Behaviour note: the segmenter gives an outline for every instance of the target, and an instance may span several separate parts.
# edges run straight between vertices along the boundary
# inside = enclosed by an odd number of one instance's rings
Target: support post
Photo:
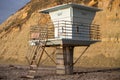
[[[56,55],[57,65],[56,69],[57,67],[56,72],[58,74],[64,74],[68,75],[73,74],[73,51],[74,47],[64,46],[60,48],[57,48]]]

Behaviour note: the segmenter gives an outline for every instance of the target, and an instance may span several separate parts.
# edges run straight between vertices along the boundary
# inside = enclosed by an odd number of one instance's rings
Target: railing
[[[53,23],[51,22],[46,25],[47,27],[47,29],[44,29],[48,31],[47,33],[48,39],[60,39],[58,38],[62,39],[60,38],[65,39],[71,39],[86,40],[100,40],[100,32],[99,25],[94,24],[90,24],[77,22],[67,21],[62,20],[60,21],[53,21]],[[39,27],[41,31],[41,29],[43,28]],[[43,30],[42,30],[43,32],[45,31]],[[40,38],[40,35],[39,36]]]
[[[48,37],[52,39],[53,38],[57,38],[72,39],[76,39],[87,40],[85,39],[89,40],[87,39],[92,40],[100,40],[100,32],[99,25],[93,24],[82,23],[78,22],[66,21],[60,20],[62,21],[53,21],[53,23],[48,23]],[[50,27],[51,25],[55,27],[49,28],[49,25]]]

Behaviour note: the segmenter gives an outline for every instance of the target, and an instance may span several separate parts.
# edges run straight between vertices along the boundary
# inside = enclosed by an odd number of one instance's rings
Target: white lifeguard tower
[[[39,11],[40,13],[49,14],[51,18],[52,22],[51,23],[47,23],[46,26],[39,27],[39,29],[37,29],[38,30],[34,32],[33,30],[32,34],[32,38],[33,37],[35,38],[33,39],[30,40],[30,44],[35,46],[36,45],[40,45],[45,47],[41,49],[43,50],[46,46],[57,46],[56,57],[56,73],[59,74],[73,74],[73,64],[74,66],[73,57],[73,51],[75,46],[87,46],[86,50],[91,44],[92,44],[96,42],[100,41],[99,26],[100,25],[92,24],[92,22],[93,20],[97,11],[100,11],[101,9],[90,7],[78,4],[70,3],[66,4],[64,4],[60,5],[45,9]],[[33,55],[32,60],[34,60],[36,57],[34,56],[37,55],[37,52],[36,51],[35,54],[36,55]],[[38,57],[38,63],[39,63],[42,56]],[[33,64],[33,61],[32,62],[31,60],[30,64]],[[41,50],[41,56],[43,53],[43,51],[42,52]],[[36,36],[37,36],[36,39],[35,36]]]
[[[93,24],[92,23],[93,20],[97,11],[100,11],[100,9],[95,8],[81,5],[77,4],[70,3],[66,4],[60,5],[46,9],[40,10],[41,13],[49,14],[53,23],[54,27],[54,38],[48,39],[51,41],[55,44],[57,45],[61,44],[66,45],[73,45],[71,46],[76,45],[74,46],[81,45],[90,45],[92,43],[99,41],[99,35],[98,31],[99,25]],[[48,34],[49,37],[51,34]],[[49,33],[49,31],[47,32]]]

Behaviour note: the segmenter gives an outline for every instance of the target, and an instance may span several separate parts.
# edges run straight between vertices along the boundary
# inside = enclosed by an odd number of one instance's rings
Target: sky
[[[0,0],[0,24],[7,19],[10,15],[14,13],[21,8],[28,2],[31,0]]]

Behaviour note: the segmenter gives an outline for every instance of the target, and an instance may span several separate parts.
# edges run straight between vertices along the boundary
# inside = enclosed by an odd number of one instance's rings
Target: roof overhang
[[[93,11],[93,12],[102,11],[102,9],[94,8],[96,7],[91,7],[83,5],[72,3],[67,3],[69,4],[64,4],[56,6],[49,8],[40,10],[39,12],[42,13],[47,13],[48,14],[50,12],[56,11],[61,9],[70,8],[68,7],[78,8],[82,10]]]

